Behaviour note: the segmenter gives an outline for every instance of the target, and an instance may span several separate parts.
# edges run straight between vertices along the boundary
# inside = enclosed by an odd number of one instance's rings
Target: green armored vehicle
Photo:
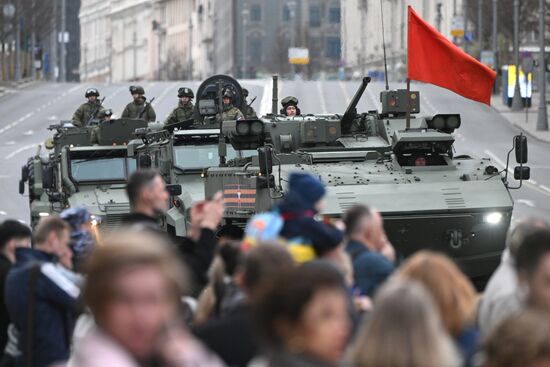
[[[223,158],[219,166],[205,171],[205,192],[207,196],[223,189],[226,204],[225,221],[232,224],[242,224],[253,214],[267,210],[285,195],[283,183],[292,171],[308,172],[320,178],[327,186],[326,204],[323,216],[339,219],[346,210],[357,204],[366,204],[378,209],[384,217],[387,235],[401,257],[405,257],[420,249],[430,249],[445,252],[456,260],[470,277],[483,277],[491,273],[499,262],[511,218],[513,206],[507,174],[502,175],[489,159],[453,155],[453,132],[461,126],[460,114],[442,114],[430,117],[415,117],[420,111],[419,92],[385,91],[381,93],[382,111],[356,112],[356,106],[371,78],[365,78],[344,114],[282,116],[277,114],[276,87],[272,113],[256,120],[224,121],[222,133],[236,151],[252,151],[254,156],[227,161]],[[515,180],[529,179],[529,168],[523,165],[527,160],[527,144],[525,136],[517,136],[514,140],[516,159],[520,165],[515,170]]]

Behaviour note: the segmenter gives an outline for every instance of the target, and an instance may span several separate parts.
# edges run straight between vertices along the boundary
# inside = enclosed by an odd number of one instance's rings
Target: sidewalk
[[[550,143],[550,130],[546,131],[537,131],[536,127],[538,114],[539,100],[539,93],[533,93],[532,98],[532,106],[528,109],[526,114],[526,109],[522,109],[521,111],[512,112],[510,108],[502,102],[502,95],[493,95],[491,99],[491,106],[506,119],[512,124],[524,131],[525,134],[535,139]],[[548,98],[550,94],[547,94],[547,108],[550,111],[550,106],[548,106],[550,102]],[[549,120],[549,126],[550,124],[550,118]]]

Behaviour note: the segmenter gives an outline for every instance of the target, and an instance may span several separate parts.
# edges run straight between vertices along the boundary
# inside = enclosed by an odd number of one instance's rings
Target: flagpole
[[[407,98],[406,121],[406,129],[407,131],[410,127],[410,80],[408,77],[406,80],[406,92]]]

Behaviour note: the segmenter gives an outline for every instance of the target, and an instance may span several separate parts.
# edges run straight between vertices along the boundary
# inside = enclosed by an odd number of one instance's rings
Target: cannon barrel
[[[371,79],[370,77],[364,77],[360,86],[352,99],[345,112],[341,120],[341,125],[342,133],[344,134],[349,132],[354,118],[356,114],[356,107]]]

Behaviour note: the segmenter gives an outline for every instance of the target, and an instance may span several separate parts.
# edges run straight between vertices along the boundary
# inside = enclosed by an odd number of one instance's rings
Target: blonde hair
[[[398,275],[417,281],[423,285],[430,293],[435,303],[439,310],[442,321],[446,329],[451,336],[457,336],[462,332],[465,325],[472,317],[475,310],[476,298],[475,290],[471,283],[459,269],[447,256],[429,251],[420,251],[411,257],[399,270]]]
[[[142,231],[137,233],[125,230],[108,233],[102,238],[102,246],[95,248],[87,262],[87,279],[84,291],[84,300],[95,316],[101,315],[106,305],[112,300],[116,293],[113,280],[117,276],[130,268],[142,266],[155,266],[163,275],[167,282],[174,305],[179,306],[181,297],[187,289],[187,275],[177,255],[163,237],[154,233]]]
[[[444,331],[430,296],[422,286],[416,282],[392,277],[378,292],[375,298],[374,311],[359,332],[357,339],[351,353],[352,364],[357,367],[445,367],[454,365],[457,357],[449,337]]]

